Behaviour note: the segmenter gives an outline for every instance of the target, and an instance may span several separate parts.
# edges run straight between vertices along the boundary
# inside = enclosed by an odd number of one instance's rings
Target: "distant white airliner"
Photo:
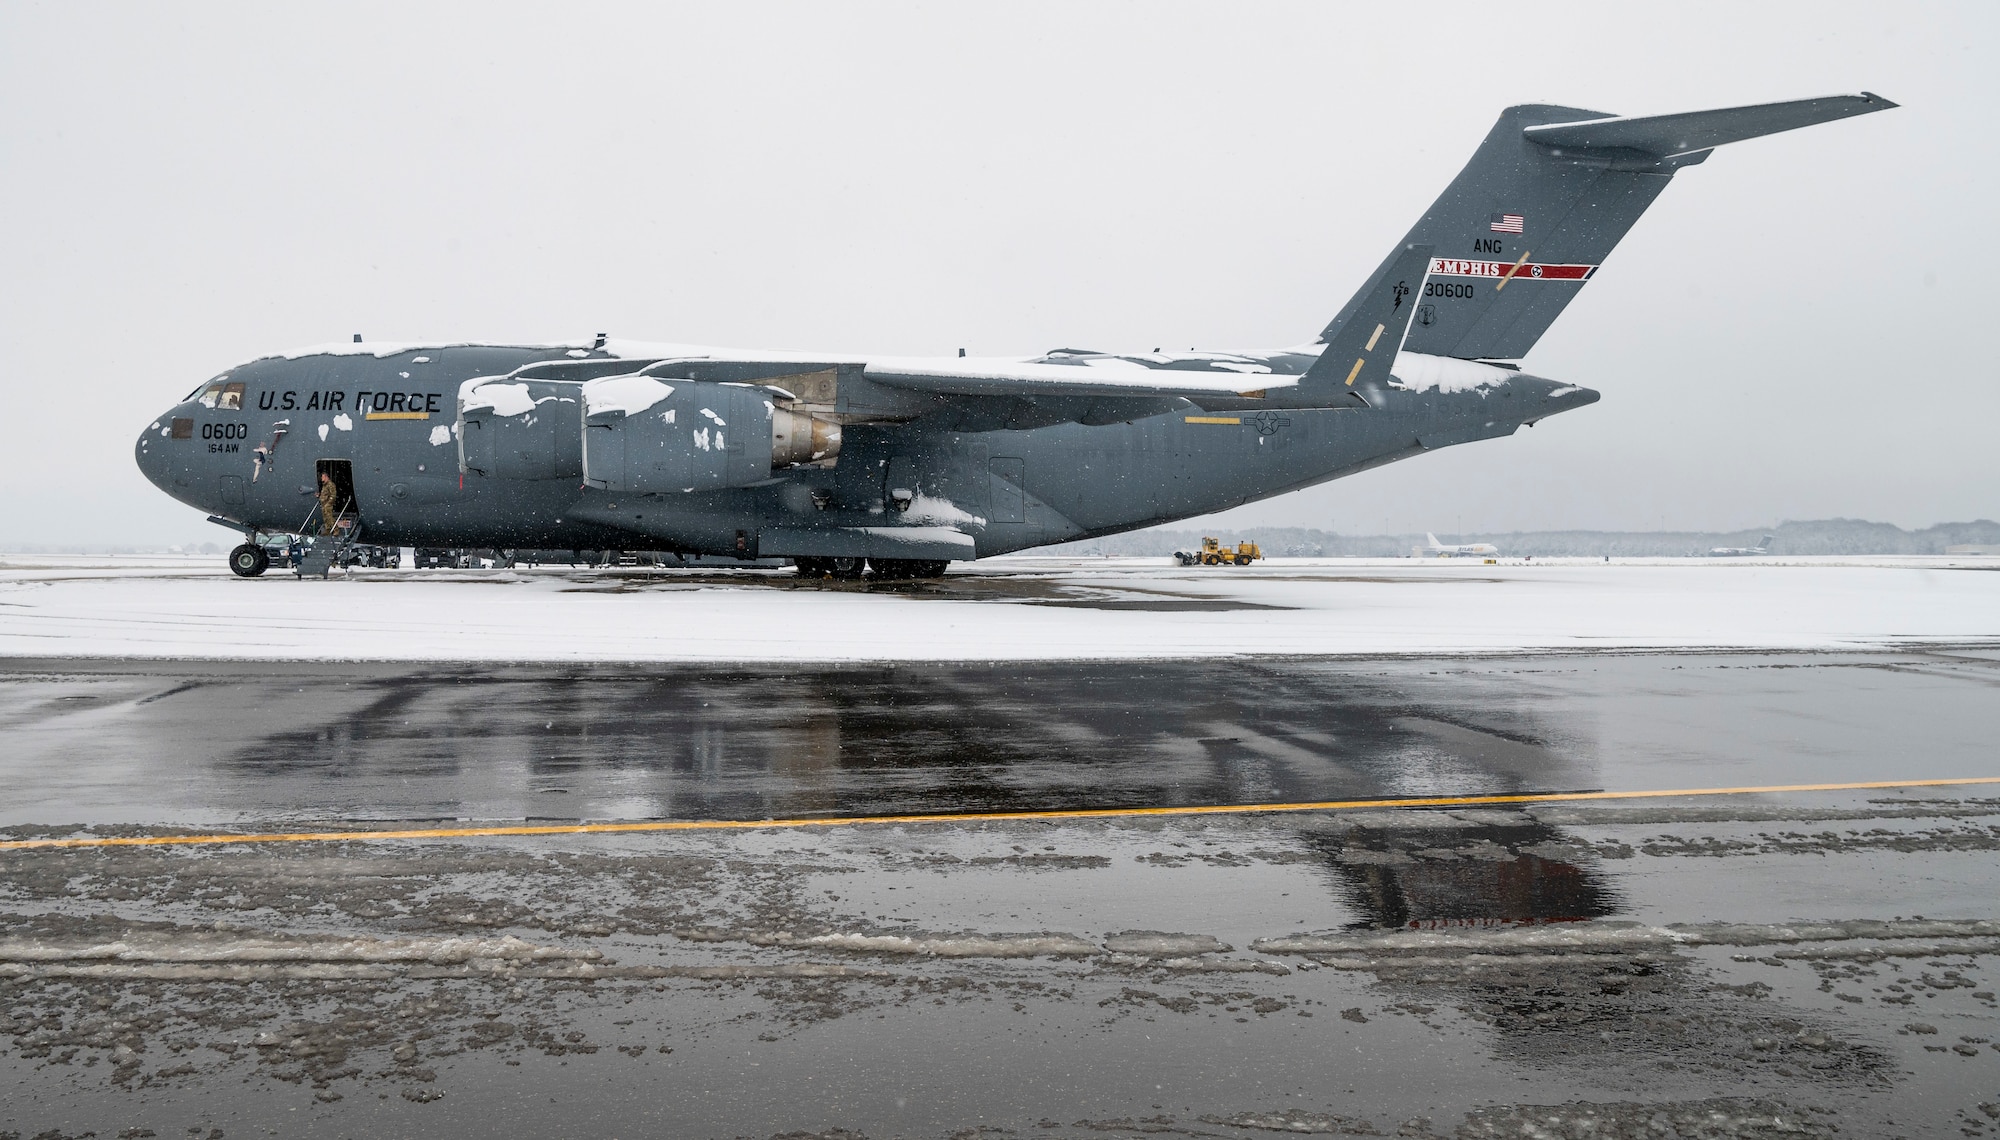
[[[1758,546],[1749,548],[1731,547],[1721,547],[1711,548],[1709,552],[1709,556],[1754,556],[1767,554],[1769,546],[1776,536],[1767,534],[1761,538]]]
[[[1477,556],[1495,556],[1499,554],[1498,548],[1492,544],[1480,543],[1453,545],[1441,544],[1434,534],[1426,533],[1428,543],[1426,553],[1438,557]]]

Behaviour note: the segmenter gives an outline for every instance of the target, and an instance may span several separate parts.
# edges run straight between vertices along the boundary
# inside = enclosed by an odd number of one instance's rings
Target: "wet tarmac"
[[[857,825],[831,829],[0,851],[0,1135],[1138,1136],[1647,1136],[1986,1135],[2000,1125],[2000,789],[1971,787],[1246,816]],[[1900,780],[2000,776],[2000,653],[1970,649],[1874,654],[1614,654],[1461,659],[768,668],[13,661],[0,668],[0,822],[7,838],[533,821],[832,817]]]

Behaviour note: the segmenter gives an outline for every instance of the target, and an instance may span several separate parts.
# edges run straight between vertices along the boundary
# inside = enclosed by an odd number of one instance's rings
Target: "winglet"
[[[1416,311],[1431,264],[1432,245],[1409,244],[1387,262],[1362,289],[1321,336],[1327,347],[1301,380],[1301,389],[1325,393],[1334,388],[1351,389],[1364,380],[1375,384],[1387,379]]]

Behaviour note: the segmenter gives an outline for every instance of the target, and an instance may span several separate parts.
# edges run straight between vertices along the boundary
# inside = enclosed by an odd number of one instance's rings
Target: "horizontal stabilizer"
[[[1570,152],[1634,152],[1658,159],[1684,155],[1731,143],[1896,107],[1895,103],[1868,92],[1855,95],[1843,95],[1723,109],[1642,117],[1614,118],[1526,127],[1522,133],[1532,142]]]

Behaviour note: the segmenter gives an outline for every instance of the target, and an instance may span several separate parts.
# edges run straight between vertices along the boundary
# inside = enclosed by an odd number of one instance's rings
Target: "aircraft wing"
[[[1371,388],[1385,381],[1403,343],[1427,281],[1433,246],[1412,242],[1389,259],[1321,336],[1326,348],[1311,356],[1294,350],[1251,355],[1160,352],[1122,355],[1062,349],[1032,360],[869,360],[862,375],[884,386],[958,397],[1145,399],[1276,398],[1283,407],[1339,405],[1361,379]]]
[[[1075,354],[1074,363],[987,360],[879,359],[869,361],[862,372],[866,379],[885,386],[941,395],[1032,398],[1085,396],[1148,399],[1253,395],[1298,384],[1298,375],[1273,374],[1266,366],[1228,361],[1206,361],[1208,368],[1192,368],[1186,359],[1159,358],[1159,362],[1101,354]]]

